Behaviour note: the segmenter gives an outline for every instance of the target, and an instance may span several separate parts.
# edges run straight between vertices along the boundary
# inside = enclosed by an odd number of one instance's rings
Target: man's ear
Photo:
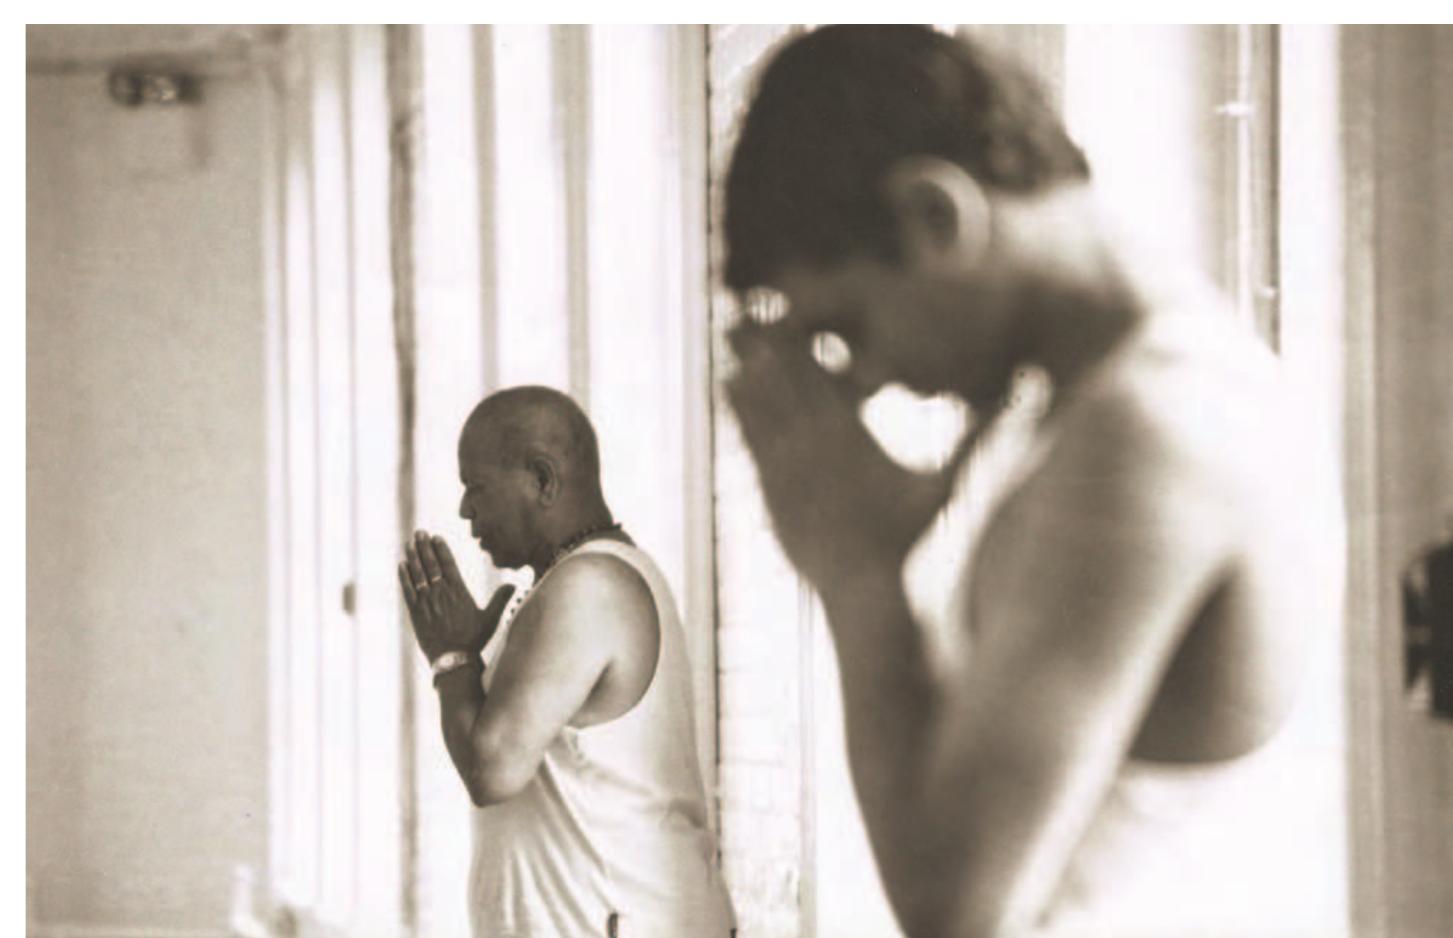
[[[553,504],[560,494],[560,477],[557,466],[549,456],[544,454],[537,454],[530,457],[527,462],[535,495],[541,505],[547,507]]]
[[[981,186],[960,166],[944,159],[933,157],[911,157],[895,164],[884,180],[884,193],[894,216],[903,262],[910,269],[926,272],[972,269],[981,262],[989,246],[992,221],[989,201]]]

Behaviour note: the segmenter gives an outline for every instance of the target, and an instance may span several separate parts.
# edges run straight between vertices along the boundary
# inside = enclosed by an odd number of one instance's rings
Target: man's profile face
[[[499,568],[519,568],[529,563],[531,546],[526,515],[526,493],[522,491],[522,474],[501,465],[499,460],[480,453],[478,446],[471,448],[467,439],[460,442],[460,479],[464,489],[459,508],[460,517],[469,522],[471,533],[483,551],[489,554],[494,565]]]

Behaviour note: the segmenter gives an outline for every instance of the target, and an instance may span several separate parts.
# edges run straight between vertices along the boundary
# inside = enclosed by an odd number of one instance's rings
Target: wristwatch
[[[436,686],[440,677],[450,672],[469,665],[478,662],[478,656],[462,650],[453,650],[440,654],[429,663],[433,676],[433,680]]]

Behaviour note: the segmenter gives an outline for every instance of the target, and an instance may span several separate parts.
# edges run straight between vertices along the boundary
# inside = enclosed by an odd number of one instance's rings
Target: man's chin
[[[516,570],[526,565],[524,561],[518,561],[505,555],[495,552],[481,543],[480,547],[482,551],[488,558],[491,565],[498,570]]]

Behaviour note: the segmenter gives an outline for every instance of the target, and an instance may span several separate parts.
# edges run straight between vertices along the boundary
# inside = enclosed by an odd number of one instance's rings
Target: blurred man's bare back
[[[1254,796],[1277,772],[1266,757],[1298,699],[1310,646],[1330,620],[1326,599],[1342,564],[1332,491],[1317,464],[1314,431],[1296,417],[1276,358],[1223,308],[1153,313],[1052,410],[1036,431],[1026,466],[990,517],[966,574],[968,657],[960,706],[968,710],[1011,704],[1002,731],[1036,734],[1035,689],[1000,687],[993,676],[1036,674],[1022,659],[1046,655],[1051,661],[1048,693],[1087,702],[1085,722],[1071,721],[1052,737],[1110,775],[1108,791],[1086,802],[1092,814],[1045,859],[1040,889],[1046,934],[1081,934],[1067,923],[1095,929],[1152,920],[1180,901],[1215,903],[1234,913],[1234,897],[1201,888],[1185,896],[1175,893],[1187,862],[1203,864],[1202,887],[1216,865],[1236,856],[1207,856],[1205,846],[1178,842],[1176,828],[1200,815],[1203,827],[1218,824],[1214,798]],[[1064,564],[1089,547],[1141,567],[1141,574],[1090,580]],[[1228,925],[1200,909],[1184,908],[1186,935],[1212,934]],[[1123,609],[1123,617],[1087,615],[1102,634],[1080,635],[1080,614],[1088,607]],[[1098,738],[1096,727],[1117,724],[1134,728],[1126,738]],[[1261,779],[1228,786],[1225,779],[1255,768]],[[1088,713],[1123,707],[1120,722]],[[1204,558],[1223,557],[1206,578]],[[1154,802],[1154,818],[1139,810],[1138,802]],[[1106,667],[1079,666],[1099,656]],[[1064,713],[1049,700],[1042,713]]]
[[[1230,311],[1210,310],[1186,315],[1163,313],[1150,318],[1052,417],[1041,433],[1041,459],[1000,506],[983,538],[970,585],[975,632],[994,628],[1025,599],[1019,592],[1026,586],[1049,595],[1048,602],[1075,608],[1084,597],[1066,594],[1071,579],[1051,577],[1031,584],[1015,572],[1043,545],[1029,541],[1041,528],[1020,519],[1059,515],[1063,537],[1109,541],[1132,534],[1119,519],[1099,516],[1079,503],[1087,452],[1114,442],[1089,438],[1107,422],[1184,462],[1186,497],[1217,497],[1211,506],[1237,519],[1233,560],[1208,588],[1201,604],[1183,611],[1182,636],[1130,750],[1133,757],[1153,761],[1192,762],[1221,760],[1247,752],[1268,738],[1282,721],[1294,695],[1315,592],[1305,589],[1305,578],[1335,559],[1326,548],[1326,496],[1311,473],[1312,443],[1286,412],[1286,395],[1270,352],[1233,324],[1216,320]],[[1139,467],[1126,460],[1123,470],[1134,473]],[[1192,519],[1167,515],[1166,523]],[[1164,562],[1174,567],[1174,549]]]

